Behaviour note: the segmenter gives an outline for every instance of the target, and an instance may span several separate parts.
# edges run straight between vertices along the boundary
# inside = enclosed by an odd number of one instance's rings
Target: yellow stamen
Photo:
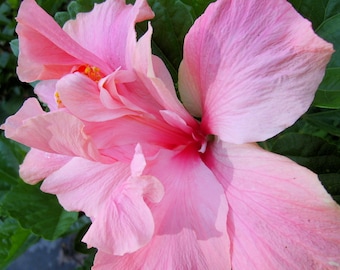
[[[74,72],[79,72],[87,76],[94,81],[97,82],[103,77],[103,75],[98,67],[88,65],[87,63],[86,65],[82,65],[77,68]]]
[[[60,108],[61,108],[65,107],[62,102],[60,98],[60,95],[58,91],[56,91],[54,95],[56,103],[57,103],[57,107]]]

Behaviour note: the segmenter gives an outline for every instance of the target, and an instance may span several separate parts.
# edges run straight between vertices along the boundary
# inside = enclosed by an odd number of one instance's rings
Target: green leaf
[[[15,10],[19,7],[20,1],[21,0],[7,0],[6,2],[8,3],[13,10]]]
[[[192,7],[194,12],[194,17],[195,19],[199,17],[204,11],[210,3],[217,1],[215,0],[183,0],[181,1],[187,5]]]
[[[319,175],[319,178],[321,182],[325,188],[332,196],[335,201],[339,204],[340,204],[340,174],[334,174],[323,174]]]
[[[87,256],[83,264],[83,266],[77,268],[76,270],[91,270],[91,269],[93,265],[94,258],[96,254],[97,251],[95,249],[91,249],[91,253]]]
[[[18,57],[19,51],[19,40],[17,39],[15,39],[11,41],[10,44],[11,49],[13,53],[16,57]]]
[[[8,218],[3,221],[0,220],[0,269],[4,269],[8,264],[24,252],[28,247],[37,242],[39,238],[31,233],[30,230],[24,229],[21,227],[17,221],[11,218]]]
[[[2,206],[8,213],[12,217],[18,220],[23,228],[31,229],[34,233],[43,237],[46,239],[53,240],[67,233],[70,227],[77,219],[79,213],[71,212],[66,212],[59,204],[55,196],[44,193],[40,190],[38,185],[33,186],[20,182],[7,194],[3,201]]]
[[[301,165],[306,167],[318,174],[335,173],[340,173],[340,153],[338,149],[335,145],[329,143],[321,138],[309,135],[296,133],[288,133],[279,137],[274,143],[271,148],[271,151],[288,157],[295,161]]]
[[[59,1],[51,0],[37,0],[37,2],[39,5],[40,6],[50,14],[52,15],[56,13],[57,11],[61,9],[61,7],[67,3],[68,3],[68,0],[57,0]]]
[[[83,12],[88,12],[92,10],[95,3],[101,3],[105,1],[103,0],[76,0],[70,2],[67,8],[67,11],[58,12],[55,14],[55,18],[58,23],[62,26],[66,21],[70,19],[74,19],[78,13]]]
[[[79,0],[75,1],[72,1],[68,6],[68,12],[70,13],[71,17],[71,18],[75,18],[76,14],[80,13],[81,12],[87,12],[92,10],[94,5],[94,3],[101,3],[105,1],[103,0]]]
[[[313,26],[315,30],[324,20],[325,11],[327,7],[327,5],[329,1],[327,0],[321,0],[317,1],[313,0],[289,0],[289,1],[299,13],[312,22]]]
[[[314,125],[322,129],[335,136],[340,136],[340,110],[330,110],[330,111],[308,114],[304,115],[303,118],[304,119],[313,125]]]
[[[27,147],[6,138],[1,133],[0,138],[0,170],[4,171],[8,174],[12,176],[17,177],[18,175],[19,164],[21,164],[26,154],[28,149]]]
[[[338,0],[321,0],[317,1],[313,0],[288,0],[300,14],[312,22],[313,28],[316,29],[327,19],[339,13],[340,13],[340,5]]]
[[[321,84],[320,85],[313,102],[313,105],[321,108],[336,109],[340,109],[340,67],[338,68],[328,68]]]
[[[62,27],[65,23],[67,21],[71,19],[71,18],[70,14],[66,11],[59,11],[61,12],[57,12],[54,16],[54,17],[58,24]]]
[[[328,67],[340,67],[340,12],[332,17],[324,21],[318,28],[316,32],[321,37],[333,44],[335,51],[328,65]]]
[[[335,15],[340,13],[340,1],[338,0],[329,0],[325,10],[325,18],[329,18],[334,16]]]

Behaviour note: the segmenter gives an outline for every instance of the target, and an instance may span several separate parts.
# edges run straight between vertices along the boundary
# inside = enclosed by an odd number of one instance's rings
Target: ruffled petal
[[[240,1],[220,0],[210,5],[205,12],[195,23],[185,38],[184,49],[184,57],[179,70],[179,88],[183,102],[192,114],[202,118],[202,127],[207,134],[217,135],[225,141],[236,143],[254,142],[266,140],[294,123],[308,108],[312,101],[316,90],[323,77],[325,68],[333,52],[332,45],[326,42],[315,35],[309,22],[301,17],[286,0],[256,0]]]
[[[105,121],[121,117],[120,116],[137,114],[122,104],[118,97],[112,97],[107,91],[107,90],[100,85],[89,78],[79,73],[66,75],[58,81],[56,89],[59,94],[60,100],[63,106],[67,108],[71,113],[82,120],[88,121],[99,122]],[[117,72],[115,72],[108,77],[117,77]],[[104,83],[107,79],[104,79]]]
[[[97,4],[90,13],[79,13],[75,20],[71,20],[65,23],[63,29],[75,40],[85,48],[95,54],[109,64],[112,70],[114,70],[120,67],[124,69],[130,69],[131,65],[132,55],[136,45],[136,38],[135,23],[149,19],[155,15],[148,5],[146,0],[137,0],[134,5],[126,5],[124,0],[108,0],[101,4]]]
[[[5,130],[5,136],[30,147],[38,149],[42,151],[64,155],[73,156],[78,156],[94,160],[102,160],[92,140],[88,135],[84,133],[84,125],[80,120],[64,111],[58,111],[46,113],[42,110],[38,101],[34,97],[27,100],[16,114],[8,118],[1,128]]]
[[[115,256],[99,251],[95,259],[93,269],[148,269],[152,270],[161,269],[214,269],[219,270],[230,269],[229,250],[229,241],[226,231],[227,202],[222,188],[208,168],[202,162],[197,154],[190,149],[177,155],[172,152],[161,153],[154,162],[150,161],[147,166],[147,173],[155,176],[161,181],[165,189],[165,196],[158,204],[150,205],[155,222],[155,232],[153,238],[147,245],[136,252],[122,256]]]
[[[19,39],[19,48],[18,67],[17,72],[20,80],[28,82],[37,80],[56,79],[70,72],[74,66],[86,63],[99,67],[105,72],[110,72],[109,66],[101,59],[96,56],[95,51],[91,52],[81,46],[66,33],[59,26],[42,8],[38,6],[34,0],[24,0],[20,6],[17,18],[18,24],[16,29]]]
[[[205,162],[223,186],[229,203],[229,209],[227,226],[231,242],[231,251],[232,269],[261,269],[265,270],[280,269],[294,269],[298,270],[321,269],[340,269],[340,208],[325,190],[314,173],[286,158],[266,151],[254,144],[238,145],[216,142],[209,147],[205,157]]]
[[[26,183],[31,184],[35,184],[42,180],[51,174],[59,169],[72,159],[71,157],[62,155],[45,152],[32,148],[27,154],[23,162],[20,166],[19,172],[20,176]]]
[[[56,194],[60,202],[67,210],[74,211],[83,211],[92,219],[92,225],[82,240],[87,243],[89,247],[94,246],[100,250],[111,254],[120,255],[133,252],[140,248],[149,242],[154,232],[154,221],[150,210],[145,200],[149,203],[157,203],[162,198],[164,191],[162,186],[156,177],[141,175],[145,162],[140,151],[132,162],[132,168],[130,168],[128,163],[101,164],[77,158],[74,159],[58,171],[46,178],[41,187],[43,191]]]

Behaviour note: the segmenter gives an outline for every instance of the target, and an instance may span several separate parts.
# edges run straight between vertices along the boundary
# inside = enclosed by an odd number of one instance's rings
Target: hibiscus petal
[[[228,231],[231,241],[231,257],[233,269],[299,269],[338,269],[340,265],[340,208],[332,199],[322,186],[316,175],[307,169],[298,165],[289,159],[266,151],[254,144],[242,145],[236,145],[219,142],[215,142],[208,150],[205,159],[208,166],[214,173],[223,186],[229,203],[228,222]]]
[[[19,39],[19,50],[18,67],[17,72],[20,80],[29,82],[37,80],[48,79],[56,79],[70,72],[73,66],[88,63],[99,67],[105,72],[111,71],[106,63],[91,52],[82,47],[66,33],[60,27],[42,8],[38,6],[34,0],[24,0],[19,9],[17,18],[18,24],[16,29]]]
[[[222,188],[210,171],[201,161],[197,153],[185,151],[175,157],[175,153],[161,153],[154,162],[149,164],[149,168],[147,172],[157,177],[165,187],[165,194],[162,200],[157,204],[150,206],[155,220],[155,232],[151,241],[144,247],[134,253],[121,256],[115,256],[99,251],[96,256],[93,269],[213,269],[230,269],[230,263],[228,254],[229,248],[229,242],[226,230],[227,203]]]
[[[191,144],[197,144],[192,137],[192,133],[186,133],[184,132],[176,126],[170,126],[167,122],[158,120],[150,117],[144,116],[137,117],[133,116],[126,116],[114,120],[98,123],[88,123],[85,130],[86,134],[90,135],[101,154],[108,156],[116,160],[124,160],[126,156],[131,157],[131,152],[133,155],[136,142],[140,143],[142,146],[147,145],[145,149],[145,153],[148,157],[152,156],[162,148],[169,149],[182,149]]]
[[[56,86],[57,80],[48,80],[44,81],[41,81],[36,85],[34,89],[34,93],[38,96],[39,100],[47,105],[50,110],[50,111],[54,111],[58,109],[58,103],[57,105],[55,94],[56,90]]]
[[[130,114],[136,114],[136,113],[125,107],[119,99],[114,99],[109,94],[101,95],[101,92],[106,92],[106,89],[98,88],[98,84],[89,78],[79,73],[66,75],[57,82],[57,89],[62,103],[72,114],[81,119],[87,121],[99,122],[113,119]],[[115,75],[115,71],[110,77]]]
[[[226,142],[240,143],[261,141],[273,136],[294,123],[308,108],[313,100],[314,94],[324,74],[325,67],[333,51],[332,46],[315,35],[309,22],[301,17],[286,0],[252,0],[239,2],[227,0],[222,0],[211,4],[190,30],[185,39],[184,48],[184,56],[179,73],[179,88],[184,104],[195,116],[202,117],[202,127],[207,134],[217,135]]]
[[[152,110],[156,106],[149,103],[151,98],[155,100],[160,108],[157,110],[164,110],[164,109],[175,112],[189,124],[193,126],[197,126],[197,124],[190,114],[185,109],[178,99],[171,76],[163,62],[156,56],[152,55],[151,46],[152,27],[149,25],[148,31],[138,40],[137,46],[134,57],[134,69],[136,70],[139,77],[145,88],[143,92],[148,91],[144,95],[148,98],[143,100],[143,104],[148,104],[149,113],[153,113]],[[137,104],[142,102],[135,100]]]
[[[136,40],[135,23],[149,19],[155,15],[145,0],[137,0],[134,5],[126,5],[124,0],[108,0],[101,4],[97,4],[90,13],[79,13],[75,20],[71,20],[65,23],[63,29],[76,41],[89,51],[93,52],[107,63],[109,64],[112,70],[122,67],[124,69],[131,68],[131,57],[136,45]]]
[[[84,125],[80,120],[64,111],[58,111],[46,113],[42,110],[38,101],[34,98],[29,98],[15,115],[9,117],[1,128],[5,130],[5,136],[9,138],[33,148],[48,152],[64,155],[75,156],[79,156],[95,160],[101,159],[98,152],[91,139],[88,135],[84,133]]]
[[[151,176],[135,176],[131,177],[131,172],[127,163],[104,164],[96,163],[82,159],[75,158],[61,169],[48,177],[42,184],[42,190],[56,194],[60,202],[67,210],[76,211],[84,211],[87,215],[91,217],[93,223],[83,239],[90,247],[94,246],[100,250],[111,254],[122,255],[128,252],[133,252],[140,248],[149,242],[153,234],[154,228],[154,221],[150,210],[144,199],[144,195],[150,202],[157,202],[162,198],[164,191],[162,186],[158,180]],[[140,169],[145,166],[145,162],[140,157],[141,153],[138,153],[132,167],[136,167]]]
[[[23,162],[20,166],[19,172],[20,176],[26,183],[31,184],[35,184],[42,180],[48,176],[55,171],[59,169],[68,162],[70,161],[71,157],[67,156],[50,153],[41,151],[37,149],[32,148],[27,154]]]

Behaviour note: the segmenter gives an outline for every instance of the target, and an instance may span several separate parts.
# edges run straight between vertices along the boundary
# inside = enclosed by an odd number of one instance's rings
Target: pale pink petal
[[[87,123],[85,130],[86,134],[89,134],[97,147],[102,154],[117,160],[122,160],[126,156],[131,158],[131,154],[133,154],[136,143],[140,143],[142,145],[148,145],[144,150],[152,155],[156,151],[163,148],[170,149],[179,149],[191,144],[198,144],[193,140],[191,132],[187,133],[175,126],[170,125],[163,120],[161,121],[146,115],[141,116],[125,116],[109,121],[93,123]],[[149,152],[150,148],[154,150],[150,151]]]
[[[229,205],[228,221],[227,225],[231,243],[231,257],[233,269],[261,269],[265,270],[282,269],[309,270],[314,269],[340,269],[340,208],[325,190],[314,173],[286,158],[266,151],[254,144],[238,145],[215,142],[208,149],[205,158],[206,163],[224,187]]]
[[[131,110],[142,112],[146,112],[157,116],[158,112],[163,108],[150,94],[147,88],[138,78],[135,74],[129,71],[121,70],[111,74],[99,82],[101,100],[105,106],[114,108],[115,104],[113,102],[112,106],[108,101],[111,99],[116,100],[125,107]]]
[[[32,148],[26,155],[24,160],[20,167],[20,171],[19,169],[20,176],[26,183],[31,184],[35,184],[42,180],[48,176],[55,171],[59,169],[69,161],[70,161],[71,157],[62,155],[45,152]]]
[[[75,40],[85,48],[95,54],[109,64],[112,70],[114,70],[120,67],[124,69],[131,68],[131,58],[136,45],[136,38],[135,23],[153,18],[154,14],[145,0],[137,0],[134,5],[126,5],[124,0],[108,0],[101,4],[97,4],[91,12],[87,13],[79,13],[75,20],[71,20],[65,23],[63,29]]]
[[[131,92],[127,96],[123,95],[126,90],[126,83],[136,82],[136,77],[133,71],[132,71],[118,69],[106,77],[99,81],[100,99],[103,104],[106,108],[113,109],[118,109],[123,110],[125,107],[131,114],[133,110],[138,111],[142,110],[139,106],[130,100],[136,97],[140,98],[138,86],[133,88]]]
[[[134,57],[134,68],[136,71],[139,78],[144,85],[147,92],[146,95],[148,100],[153,99],[159,104],[160,108],[174,112],[186,121],[189,125],[196,126],[197,124],[184,108],[177,98],[173,82],[169,73],[164,63],[156,56],[152,55],[151,46],[151,41],[152,29],[149,24],[149,29],[138,41]],[[144,104],[149,104],[151,101],[144,101]],[[137,104],[141,101],[135,100]],[[150,104],[149,109],[153,108]]]
[[[17,71],[19,78],[23,81],[31,82],[37,80],[56,79],[70,72],[75,65],[90,64],[101,68],[102,71],[107,73],[111,71],[109,67],[103,60],[98,58],[95,51],[90,52],[82,47],[66,33],[60,27],[42,8],[38,6],[34,0],[24,0],[20,6],[17,18],[18,24],[16,29],[19,39],[19,50],[18,67]]]
[[[327,43],[315,35],[309,22],[301,17],[286,0],[255,0],[241,1],[220,0],[210,5],[205,12],[195,23],[185,38],[184,49],[184,58],[179,71],[179,90],[184,103],[191,113],[198,117],[202,117],[202,126],[205,133],[217,135],[225,141],[236,143],[252,142],[261,141],[273,136],[294,123],[308,108],[313,100],[314,94],[324,74],[325,67],[333,51],[331,44]]]
[[[136,251],[148,243],[152,238],[154,231],[154,224],[153,217],[150,210],[143,199],[143,194],[146,193],[148,198],[159,197],[158,193],[161,193],[161,185],[158,180],[152,177],[139,177],[141,178],[132,179],[118,186],[111,193],[106,205],[106,208],[99,212],[95,217],[92,225],[82,240],[87,243],[89,247],[95,247],[104,252],[117,255],[122,255]],[[106,224],[107,229],[103,231],[103,224]],[[157,192],[155,196],[153,192]]]
[[[38,96],[39,100],[47,105],[50,111],[54,111],[58,109],[58,103],[57,105],[55,94],[56,90],[56,86],[57,80],[48,80],[44,81],[40,81],[34,88],[34,93]]]
[[[151,241],[144,247],[134,253],[121,256],[115,256],[99,251],[96,257],[93,269],[148,269],[152,270],[161,269],[230,269],[229,246],[229,241],[226,231],[227,202],[222,188],[208,168],[202,162],[197,154],[191,150],[177,155],[173,153],[161,153],[149,168],[148,172],[158,178],[164,186],[165,190],[164,198],[159,203],[150,206],[155,222],[155,232]]]
[[[74,115],[82,120],[98,122],[114,119],[129,114],[138,114],[125,107],[117,97],[114,98],[108,94],[104,96],[101,92],[107,93],[105,89],[99,88],[97,83],[86,76],[79,73],[67,75],[58,81],[56,88],[59,94],[61,103]],[[109,76],[114,76],[115,72]]]
[[[41,188],[44,192],[52,193],[57,195],[60,202],[67,211],[84,211],[88,216],[92,217],[96,215],[99,210],[98,206],[104,204],[112,191],[118,184],[120,181],[125,180],[130,176],[129,164],[117,162],[112,164],[104,164],[77,157],[75,157],[67,164],[47,177],[43,182]]]
[[[138,144],[135,149],[135,153],[130,165],[131,173],[132,177],[137,177],[141,176],[144,169],[146,165],[146,162],[145,157],[142,151],[140,144]]]
[[[27,99],[20,110],[14,115],[9,117],[0,128],[5,129],[5,136],[9,138],[33,148],[48,152],[64,155],[75,156],[79,156],[95,160],[101,159],[97,150],[90,137],[84,133],[84,125],[80,120],[64,111],[58,111],[46,113],[42,110],[38,101],[34,98]]]
[[[92,225],[83,239],[90,247],[94,246],[100,250],[113,254],[121,255],[135,251],[149,242],[154,232],[154,221],[150,210],[143,197],[150,203],[157,203],[162,198],[164,191],[162,186],[158,180],[151,176],[132,176],[128,163],[102,164],[76,158],[61,169],[48,177],[42,184],[43,191],[56,194],[60,202],[67,210],[76,211],[83,211],[92,219]],[[141,154],[139,152],[133,166],[140,167],[141,171],[146,162],[139,158]]]

